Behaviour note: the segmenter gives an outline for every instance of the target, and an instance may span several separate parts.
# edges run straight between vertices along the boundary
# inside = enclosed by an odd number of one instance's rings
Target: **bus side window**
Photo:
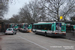
[[[41,29],[41,25],[38,25],[38,29]]]
[[[43,29],[46,30],[46,28]]]
[[[48,25],[48,29],[51,30],[51,25]]]
[[[33,29],[35,29],[35,25],[34,24]]]

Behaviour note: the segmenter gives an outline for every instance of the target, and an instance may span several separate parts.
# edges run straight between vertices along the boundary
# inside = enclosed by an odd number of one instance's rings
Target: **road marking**
[[[17,36],[25,40],[38,46],[44,49],[48,50],[50,49],[47,49],[47,48],[40,45],[34,42],[27,39],[20,36]]]

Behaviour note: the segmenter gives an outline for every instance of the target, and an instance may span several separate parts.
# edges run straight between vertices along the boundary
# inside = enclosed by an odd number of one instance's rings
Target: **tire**
[[[3,35],[8,35],[6,33]]]
[[[37,34],[36,31],[35,34]]]
[[[15,33],[11,34],[14,35],[15,35]]]
[[[35,34],[38,34],[36,31]]]
[[[47,37],[48,36],[46,32],[45,33],[45,37]]]
[[[15,34],[16,36],[16,33]]]
[[[11,34],[14,35],[14,34],[15,33]]]

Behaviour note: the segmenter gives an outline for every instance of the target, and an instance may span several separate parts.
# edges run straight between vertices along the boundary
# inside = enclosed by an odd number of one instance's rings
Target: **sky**
[[[17,13],[21,10],[19,9],[22,8],[25,4],[26,2],[27,4],[32,0],[13,0],[11,4],[11,1],[8,6],[9,6],[8,13],[7,12],[4,16],[4,19],[8,19],[12,17],[14,14],[19,14]]]

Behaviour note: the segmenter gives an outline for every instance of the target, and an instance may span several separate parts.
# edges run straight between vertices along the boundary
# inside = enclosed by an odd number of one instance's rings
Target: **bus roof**
[[[35,23],[32,25],[36,25],[47,24],[58,23],[56,22],[37,22],[39,23]],[[60,23],[64,23],[62,22],[57,22]]]

